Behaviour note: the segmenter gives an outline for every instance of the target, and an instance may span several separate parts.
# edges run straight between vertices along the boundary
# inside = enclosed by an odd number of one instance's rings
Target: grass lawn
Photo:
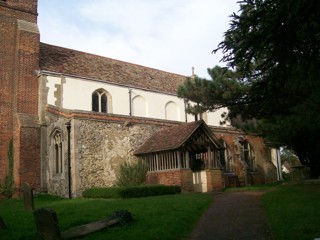
[[[35,198],[35,208],[41,208],[46,207],[56,211],[60,227],[62,231],[74,226],[80,225],[99,220],[110,215],[117,210],[129,210],[133,216],[134,221],[131,225],[123,227],[116,227],[87,235],[84,239],[169,239],[184,239],[189,235],[205,209],[209,206],[212,201],[212,195],[204,194],[191,193],[189,194],[181,194],[142,198],[124,199],[66,199],[45,195],[37,195]],[[36,239],[36,230],[32,212],[23,209],[23,199],[10,199],[8,200],[0,199],[0,215],[9,229],[4,230],[0,230],[0,239],[10,240],[23,239]]]
[[[265,184],[249,186],[237,187],[228,188],[224,189],[224,192],[247,191],[261,190],[265,190],[272,189],[272,188],[281,184],[281,182],[277,182],[273,183]]]
[[[263,197],[263,205],[266,211],[268,220],[275,240],[285,240],[289,239],[296,240],[312,240],[316,238],[320,238],[320,184],[298,184],[294,185],[277,186],[274,191],[266,193]]]

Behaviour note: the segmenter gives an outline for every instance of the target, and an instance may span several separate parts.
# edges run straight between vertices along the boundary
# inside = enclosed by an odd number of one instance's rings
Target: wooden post
[[[159,155],[157,152],[156,156],[156,160],[155,158],[156,164],[156,170],[159,171],[160,170],[159,161]]]
[[[185,154],[186,158],[186,168],[189,169],[190,169],[190,158],[189,153],[187,150]]]
[[[208,168],[211,169],[212,167],[212,153],[210,147],[209,146],[207,152],[208,150],[207,156],[208,154]]]
[[[181,164],[182,166],[181,161],[181,153],[182,152],[178,151],[175,153],[177,154],[178,164],[178,169],[181,169],[182,168]]]

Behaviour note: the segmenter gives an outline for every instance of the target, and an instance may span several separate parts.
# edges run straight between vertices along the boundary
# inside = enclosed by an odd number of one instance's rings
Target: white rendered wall
[[[129,96],[129,87],[114,85],[108,83],[83,79],[67,77],[64,78],[52,76],[48,76],[46,85],[49,89],[47,99],[48,104],[55,105],[57,100],[56,97],[62,95],[62,107],[68,109],[92,111],[92,93],[98,89],[103,89],[110,93],[112,100],[112,114],[129,115],[130,111]],[[186,120],[184,101],[176,96],[172,95],[138,89],[130,88],[131,92],[131,112],[133,116],[140,116],[159,119],[165,119],[185,122]],[[209,112],[204,119],[208,125],[220,126],[221,114],[227,109],[220,109],[215,112]],[[194,116],[187,114],[187,121],[190,122],[195,120]],[[58,94],[55,92],[59,90],[63,92]],[[58,88],[55,85],[63,85]]]
[[[46,87],[48,88],[47,103],[52,105],[56,105],[57,97],[56,99],[55,92],[59,89],[57,89],[56,85],[61,85],[62,78],[48,76],[47,79]]]

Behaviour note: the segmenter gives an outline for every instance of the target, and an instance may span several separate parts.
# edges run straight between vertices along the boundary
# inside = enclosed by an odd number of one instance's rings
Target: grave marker
[[[56,214],[53,210],[45,208],[41,208],[34,211],[34,216],[39,237],[45,240],[58,240],[76,238],[82,237],[90,233],[94,232],[119,224],[123,225],[128,224],[133,220],[131,213],[126,210],[122,210],[114,212],[110,217],[102,219],[102,220],[94,222],[71,228],[63,232],[61,232],[58,224],[58,220]]]
[[[58,223],[58,220],[55,211],[52,210],[47,208],[41,208],[34,211],[34,215],[36,226],[39,236],[41,239],[50,240],[60,240],[62,239]]]
[[[31,186],[27,183],[24,183],[22,187],[23,193],[24,202],[24,206],[26,210],[34,210],[34,205],[33,190]]]

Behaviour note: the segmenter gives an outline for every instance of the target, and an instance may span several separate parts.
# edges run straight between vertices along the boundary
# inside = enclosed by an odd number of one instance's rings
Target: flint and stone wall
[[[161,127],[149,125],[126,125],[119,123],[96,122],[88,120],[77,120],[75,123],[75,131],[77,135],[77,141],[74,143],[77,150],[77,158],[79,162],[79,177],[81,180],[80,191],[92,187],[111,186],[115,183],[116,177],[116,173],[120,164],[126,161],[132,162],[138,158],[133,155],[134,150],[141,145],[149,137]]]
[[[72,196],[80,196],[85,189],[93,187],[106,187],[114,185],[116,178],[116,173],[120,164],[126,161],[134,161],[138,159],[133,153],[146,139],[164,127],[171,126],[177,122],[162,121],[132,117],[128,117],[81,111],[71,111],[63,110],[53,107],[49,107],[46,116],[47,126],[43,132],[45,141],[41,144],[46,148],[43,154],[42,173],[42,179],[47,183],[43,185],[43,190],[55,195],[68,196],[68,190],[67,139],[67,132],[65,123],[71,121],[70,149],[71,151],[71,180]],[[54,158],[53,155],[53,133],[58,130],[64,135],[63,144],[64,153],[63,160],[63,174],[55,176],[52,162]]]

